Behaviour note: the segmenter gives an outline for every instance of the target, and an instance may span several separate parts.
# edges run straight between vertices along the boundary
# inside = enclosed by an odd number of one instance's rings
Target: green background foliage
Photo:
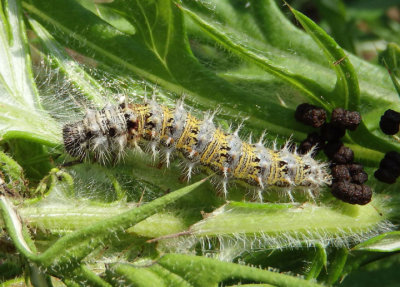
[[[399,151],[399,142],[379,131],[379,117],[389,108],[398,110],[400,14],[396,1],[294,1],[288,4],[275,0],[249,1],[146,1],[118,0],[99,3],[87,0],[53,1],[40,0],[2,1],[0,9],[0,168],[7,187],[0,194],[0,282],[7,286],[24,281],[35,286],[67,285],[104,286],[122,285],[147,286],[312,286],[330,285],[355,286],[396,285],[400,234],[394,226],[399,219],[398,183],[390,186],[376,181],[372,176],[385,152],[392,150]],[[104,166],[92,162],[65,167],[61,164],[72,160],[63,151],[61,131],[63,124],[82,118],[86,108],[100,108],[108,103],[114,103],[120,94],[127,95],[132,102],[140,102],[154,92],[161,103],[171,106],[183,95],[188,109],[201,118],[204,111],[219,109],[215,123],[228,130],[245,121],[242,137],[252,134],[257,137],[266,129],[268,142],[284,143],[289,136],[298,143],[313,129],[296,122],[293,115],[297,104],[308,102],[324,107],[329,113],[336,107],[359,111],[363,120],[357,131],[347,133],[343,141],[355,151],[355,159],[366,167],[374,194],[372,203],[365,206],[353,206],[336,200],[325,187],[315,203],[299,192],[294,203],[270,188],[265,194],[265,203],[252,202],[246,187],[231,186],[227,200],[219,195],[204,174],[196,175],[191,186],[179,179],[179,161],[175,161],[170,169],[161,169],[145,155],[132,152],[121,162]]]

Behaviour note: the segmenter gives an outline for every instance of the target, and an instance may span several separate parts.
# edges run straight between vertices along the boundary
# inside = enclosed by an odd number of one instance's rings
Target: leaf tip
[[[290,5],[289,3],[284,0],[281,0],[285,3],[283,4],[288,7],[291,11],[293,14],[293,9]]]
[[[182,9],[182,7],[179,3],[175,2],[172,2],[178,7],[176,8]]]

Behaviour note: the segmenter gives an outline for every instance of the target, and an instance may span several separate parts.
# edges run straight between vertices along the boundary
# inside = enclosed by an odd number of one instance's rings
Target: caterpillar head
[[[100,161],[104,163],[116,156],[119,158],[123,152],[127,144],[128,131],[127,128],[127,120],[119,107],[107,106],[100,111],[88,110],[83,120],[70,124],[68,124],[63,127],[63,133],[64,145],[67,153],[82,160],[93,156],[96,161]]]
[[[80,159],[84,159],[88,152],[89,144],[89,140],[92,135],[84,130],[83,120],[78,122],[64,125],[63,130],[63,140],[65,149],[68,154],[72,156]]]

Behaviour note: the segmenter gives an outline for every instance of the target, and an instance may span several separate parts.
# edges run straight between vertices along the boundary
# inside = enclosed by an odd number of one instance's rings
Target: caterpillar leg
[[[311,188],[307,189],[307,194],[310,199],[315,203],[316,203],[315,197],[312,190],[310,189]]]
[[[286,192],[291,202],[294,203],[295,201],[291,190],[289,188]]]
[[[224,196],[224,198],[227,198],[228,191],[227,190],[228,179],[227,178],[223,178],[222,183],[222,189]]]
[[[257,196],[261,204],[263,201],[263,195],[262,194],[263,190],[262,189],[258,189],[257,192]]]

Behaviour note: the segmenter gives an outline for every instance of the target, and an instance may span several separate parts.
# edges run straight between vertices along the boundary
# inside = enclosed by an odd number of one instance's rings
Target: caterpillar
[[[106,163],[111,157],[122,158],[126,147],[140,147],[145,143],[155,159],[157,152],[161,152],[168,168],[171,159],[174,154],[179,153],[185,162],[187,178],[191,177],[194,167],[199,166],[206,168],[220,177],[223,193],[227,196],[227,185],[230,180],[243,182],[255,187],[258,191],[258,195],[262,200],[262,192],[271,186],[286,187],[291,199],[290,189],[298,186],[306,187],[309,194],[323,186],[331,184],[332,179],[326,163],[319,162],[312,158],[312,151],[302,155],[293,150],[288,142],[282,149],[270,149],[265,147],[263,143],[263,137],[256,143],[242,141],[238,134],[238,129],[232,133],[227,133],[213,123],[214,114],[208,113],[202,120],[197,118],[185,110],[182,99],[178,102],[175,108],[170,108],[164,105],[159,104],[155,99],[147,100],[143,103],[128,103],[126,98],[121,98],[119,105],[108,105],[100,110],[88,110],[84,118],[77,122],[64,125],[63,130],[63,138],[66,151],[71,156],[83,160],[94,156],[95,160]]]

